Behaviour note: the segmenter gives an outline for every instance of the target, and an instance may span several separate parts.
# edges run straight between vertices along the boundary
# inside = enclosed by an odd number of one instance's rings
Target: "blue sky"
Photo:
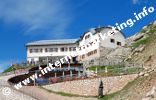
[[[156,2],[153,0],[148,1],[146,0],[0,0],[0,44],[1,48],[0,49],[0,72],[7,68],[12,63],[26,61],[26,50],[25,45],[27,42],[46,39],[54,39],[73,38],[77,38],[81,36],[85,32],[94,27],[111,25],[113,26],[117,23],[125,22],[128,19],[134,17],[133,13],[135,12],[138,13],[142,11],[143,7],[148,7],[152,6],[156,8]],[[144,26],[156,20],[156,10],[155,12],[147,16],[136,23],[133,27],[122,30],[127,37],[132,35],[139,31]]]

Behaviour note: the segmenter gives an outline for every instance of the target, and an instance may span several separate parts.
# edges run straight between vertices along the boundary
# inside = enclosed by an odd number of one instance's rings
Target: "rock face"
[[[97,66],[101,65],[99,66],[112,65],[119,64],[123,62],[126,57],[127,59],[127,56],[131,53],[131,49],[130,48],[120,47],[119,47],[115,49],[108,48],[102,47],[100,49],[100,58],[96,58],[92,60],[83,62],[87,67],[92,66]]]
[[[106,61],[108,61],[110,65],[111,64],[115,64],[122,63],[124,59],[128,56],[131,51],[131,50],[132,49],[123,47],[119,47],[113,50],[106,54],[108,55],[104,56],[99,57],[102,59],[100,61],[102,65],[108,65],[106,64],[108,63],[105,64]],[[104,52],[104,50],[101,51]]]
[[[154,87],[148,92],[147,92],[146,96],[141,100],[155,100],[156,98],[156,86],[152,86]]]
[[[134,52],[141,52],[145,49],[145,45],[141,45],[135,49],[134,48]]]
[[[154,21],[153,25],[156,26],[156,21]]]

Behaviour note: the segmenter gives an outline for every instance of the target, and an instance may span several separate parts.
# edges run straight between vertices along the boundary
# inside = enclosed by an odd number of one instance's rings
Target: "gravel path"
[[[37,98],[39,100],[98,100],[95,98],[90,98],[76,97],[72,97],[62,96],[57,94],[51,93],[47,91],[36,86],[26,86],[22,88],[21,91],[32,96]]]
[[[1,76],[0,79],[0,100],[38,100],[36,99],[35,99],[18,91],[14,90],[16,89],[11,88],[7,82],[8,79],[14,76],[15,75],[9,75],[7,76]]]
[[[15,90],[9,87],[4,86],[0,86],[0,100],[38,100],[36,99],[35,99],[29,96]]]

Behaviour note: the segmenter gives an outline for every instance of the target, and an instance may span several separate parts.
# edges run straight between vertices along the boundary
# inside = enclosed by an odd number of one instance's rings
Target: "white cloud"
[[[134,5],[137,4],[145,3],[145,4],[149,1],[147,0],[132,0],[132,1]]]
[[[133,4],[137,4],[139,1],[140,0],[132,0]]]
[[[55,36],[58,36],[63,35],[70,24],[72,20],[70,9],[68,9],[67,1],[66,3],[64,0],[58,1],[60,0],[0,0],[0,19],[2,19],[5,23],[10,24],[19,23],[23,25],[25,30],[25,34],[35,34],[39,33],[46,34],[50,33]]]

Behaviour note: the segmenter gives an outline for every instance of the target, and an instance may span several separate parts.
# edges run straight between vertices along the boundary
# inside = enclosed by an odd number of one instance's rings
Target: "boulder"
[[[148,26],[145,26],[141,29],[145,30],[147,27]]]
[[[142,52],[145,48],[145,46],[143,45],[141,45],[134,50],[136,52]]]
[[[140,71],[139,76],[143,76],[144,74],[144,72],[141,72]]]
[[[149,76],[149,74],[147,73],[145,74],[143,75],[145,76]]]
[[[133,41],[137,41],[143,38],[144,36],[144,34],[140,34],[136,35],[133,39]]]

